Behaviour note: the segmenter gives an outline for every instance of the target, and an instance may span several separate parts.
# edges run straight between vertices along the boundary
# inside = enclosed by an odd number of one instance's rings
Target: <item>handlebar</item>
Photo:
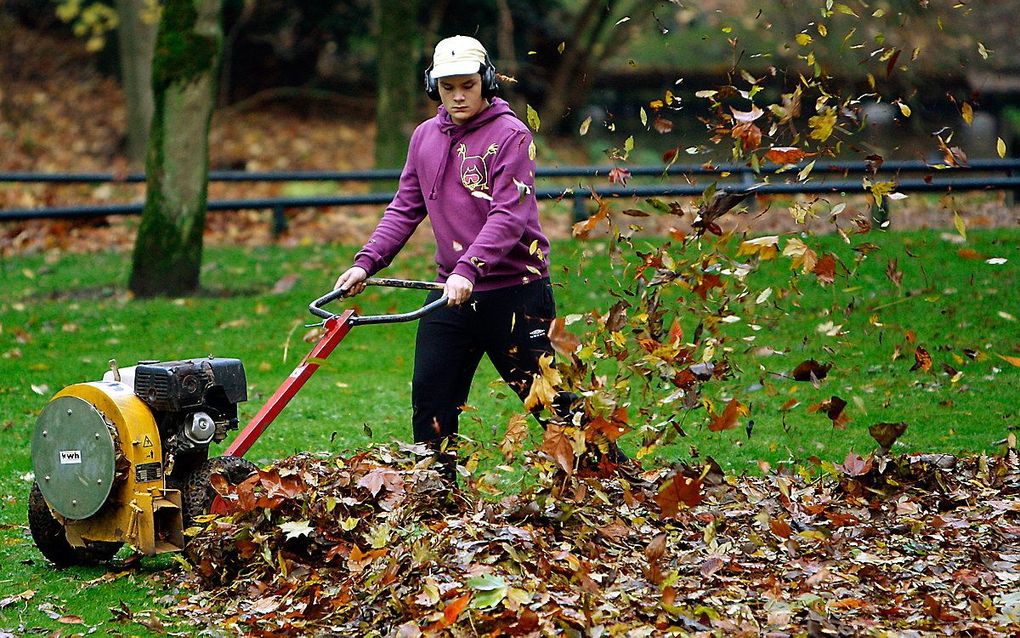
[[[354,315],[349,318],[350,325],[361,325],[406,322],[416,320],[447,304],[448,298],[443,294],[440,298],[414,311],[403,313],[384,315]],[[441,283],[384,278],[368,278],[363,283],[367,285],[426,290],[443,290],[445,286]],[[338,289],[329,292],[311,303],[308,308],[312,314],[325,320],[338,316],[323,309],[322,306],[332,301],[346,296],[348,291]]]

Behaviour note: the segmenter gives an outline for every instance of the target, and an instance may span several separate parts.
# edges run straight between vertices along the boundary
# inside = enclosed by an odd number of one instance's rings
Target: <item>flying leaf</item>
[[[627,168],[615,167],[609,171],[608,180],[612,183],[618,183],[626,186],[628,181],[631,177],[631,173]]]
[[[540,128],[541,123],[540,118],[536,110],[528,103],[526,112],[527,114],[527,121],[529,126],[533,131],[538,132]]]
[[[954,211],[953,222],[955,228],[961,237],[966,240],[967,236],[966,231],[966,226],[964,221],[958,212]]]
[[[808,153],[797,147],[771,147],[764,155],[764,159],[775,164],[794,164],[809,156],[814,155],[814,153]]]
[[[750,111],[740,111],[731,107],[730,107],[734,120],[744,123],[752,123],[763,115],[765,111],[753,104]]]
[[[997,153],[1000,158],[1005,158],[1007,150],[1006,145],[1003,139],[1000,136],[997,140],[996,149],[997,147]]]
[[[674,125],[671,120],[661,117],[656,117],[653,123],[653,127],[659,134],[667,134],[673,131]]]
[[[832,134],[837,120],[835,108],[827,107],[821,110],[818,115],[810,117],[808,123],[811,130],[810,137],[821,142],[826,141]]]
[[[527,438],[529,431],[527,418],[520,414],[515,414],[510,417],[505,434],[499,446],[504,458],[508,463],[513,460],[516,453]]]
[[[967,125],[973,125],[974,115],[973,108],[970,103],[964,102],[961,109],[961,114],[962,118]]]
[[[807,411],[810,413],[820,412],[824,412],[831,421],[834,428],[839,429],[846,429],[846,425],[849,421],[849,417],[845,414],[844,410],[847,404],[846,401],[834,395],[829,398],[816,405],[810,406]]]
[[[792,375],[795,380],[800,381],[810,381],[821,380],[825,378],[832,365],[831,363],[822,364],[813,359],[808,359],[799,364],[793,371]]]
[[[883,422],[874,424],[869,427],[869,434],[878,442],[880,446],[886,450],[892,447],[895,442],[906,430],[908,426],[906,422],[890,423]]]
[[[802,268],[802,272],[807,273],[813,271],[817,263],[817,254],[798,238],[790,237],[783,251],[783,255],[791,258],[791,268],[795,269]]]
[[[579,132],[580,136],[584,136],[588,133],[590,125],[592,121],[592,116],[588,116],[580,125]]]
[[[555,351],[562,356],[569,357],[581,346],[581,341],[577,336],[567,330],[565,326],[565,319],[562,317],[557,317],[550,325],[548,332],[548,336]]]
[[[833,254],[827,253],[817,262],[812,270],[815,274],[822,285],[833,284],[835,279],[835,269],[836,261]]]
[[[741,242],[737,255],[757,255],[763,261],[773,259],[778,253],[778,236],[767,236]]]
[[[731,429],[736,427],[738,417],[749,415],[749,408],[734,398],[729,401],[721,414],[717,415],[709,413],[712,419],[707,428],[711,431],[716,432]]]
[[[930,372],[931,370],[933,361],[931,355],[920,345],[915,348],[915,362],[909,370],[912,371],[919,369],[925,372]]]
[[[541,450],[550,456],[557,464],[561,469],[569,475],[573,472],[574,458],[572,439],[565,428],[550,423],[546,428],[543,443]]]

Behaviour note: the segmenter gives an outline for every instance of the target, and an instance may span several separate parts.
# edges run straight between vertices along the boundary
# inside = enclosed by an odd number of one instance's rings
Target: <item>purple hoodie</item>
[[[397,193],[371,236],[353,262],[372,275],[389,264],[427,214],[435,234],[438,281],[443,282],[452,274],[459,274],[471,281],[478,292],[516,285],[548,277],[548,240],[540,227],[534,190],[535,163],[531,156],[532,135],[503,99],[493,98],[490,106],[465,124],[456,125],[441,105],[436,116],[420,124],[413,134]]]

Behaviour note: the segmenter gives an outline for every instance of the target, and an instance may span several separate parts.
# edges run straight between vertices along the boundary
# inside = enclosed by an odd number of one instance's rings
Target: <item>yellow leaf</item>
[[[1016,357],[997,354],[995,355],[1007,362],[1016,367],[1020,367],[1020,357]]]
[[[813,39],[810,34],[804,33],[798,33],[795,37],[796,42],[801,46],[805,46],[813,41]]]
[[[589,115],[581,124],[579,130],[579,134],[582,136],[587,135],[592,119]]]
[[[812,129],[810,135],[811,138],[822,142],[826,141],[832,134],[837,119],[835,109],[830,107],[824,109],[817,115],[809,118],[809,125]]]
[[[642,106],[640,109],[640,117],[642,125],[642,126],[647,127],[647,114],[644,108]]]
[[[896,103],[904,117],[910,117],[912,112],[909,106],[901,102]]]
[[[966,228],[965,223],[958,213],[954,211],[954,226],[963,239],[966,240]]]
[[[968,102],[963,103],[961,115],[966,124],[971,125],[973,122],[974,117],[973,108]]]
[[[776,256],[778,249],[778,236],[767,236],[741,242],[737,255],[752,255],[757,254],[761,260],[769,260]]]
[[[537,132],[539,130],[541,123],[539,116],[536,110],[529,104],[527,106],[527,120],[528,124],[533,130]]]
[[[997,153],[1000,158],[1005,158],[1006,152],[1006,146],[1004,141],[1001,137],[997,139]]]

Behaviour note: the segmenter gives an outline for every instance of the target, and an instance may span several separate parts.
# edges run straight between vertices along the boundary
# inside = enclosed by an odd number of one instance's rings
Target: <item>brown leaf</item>
[[[740,122],[732,128],[731,134],[733,138],[741,141],[744,150],[751,150],[760,146],[762,135],[761,129],[754,124],[749,122]]]
[[[653,123],[653,127],[659,134],[667,134],[672,132],[674,125],[672,121],[660,116],[655,118]]]
[[[590,433],[601,433],[604,437],[610,441],[615,441],[629,430],[627,409],[624,407],[619,407],[607,418],[600,416],[595,417],[586,427],[586,431]]]
[[[574,456],[572,441],[567,429],[550,423],[546,428],[543,443],[541,450],[554,459],[561,469],[569,475],[573,472]]]
[[[551,324],[548,331],[548,336],[555,351],[562,356],[569,358],[580,347],[581,343],[580,339],[572,333],[566,330],[564,317],[557,317]]]
[[[808,413],[823,412],[832,420],[833,426],[838,429],[845,429],[846,425],[850,419],[845,415],[844,409],[848,403],[837,396],[833,396],[818,404],[808,408]]]
[[[792,374],[793,378],[798,381],[810,381],[821,380],[826,378],[828,371],[833,367],[831,363],[822,364],[813,359],[808,359],[799,364],[794,370]]]
[[[789,524],[785,521],[780,519],[770,519],[770,528],[773,533],[780,538],[787,539],[793,534],[793,530]]]
[[[830,253],[827,253],[819,259],[815,265],[813,271],[823,285],[834,283],[835,275],[835,269],[836,261],[834,255]]]
[[[913,371],[919,369],[923,370],[925,372],[930,372],[931,370],[933,361],[931,355],[921,346],[917,346],[915,350],[915,362],[909,371]]]
[[[516,453],[527,438],[528,434],[528,425],[527,418],[520,414],[515,414],[510,417],[505,434],[500,444],[500,449],[506,461],[508,462],[512,461]]]
[[[649,563],[657,563],[664,557],[666,548],[666,534],[660,533],[653,538],[646,547],[644,551],[644,554]]]
[[[676,518],[681,503],[692,508],[701,502],[701,481],[695,478],[691,478],[677,472],[671,479],[667,481],[656,495],[654,499],[661,509],[663,518]]]
[[[815,155],[815,153],[808,153],[797,147],[771,147],[764,155],[764,159],[775,164],[793,164],[798,162],[806,157]]]
[[[895,442],[906,430],[908,426],[906,422],[888,423],[884,422],[874,424],[869,427],[869,433],[881,447],[887,450],[892,447]]]
[[[708,426],[709,430],[715,432],[731,429],[736,427],[738,417],[749,415],[749,408],[734,398],[729,401],[720,415],[711,414],[712,420]]]

